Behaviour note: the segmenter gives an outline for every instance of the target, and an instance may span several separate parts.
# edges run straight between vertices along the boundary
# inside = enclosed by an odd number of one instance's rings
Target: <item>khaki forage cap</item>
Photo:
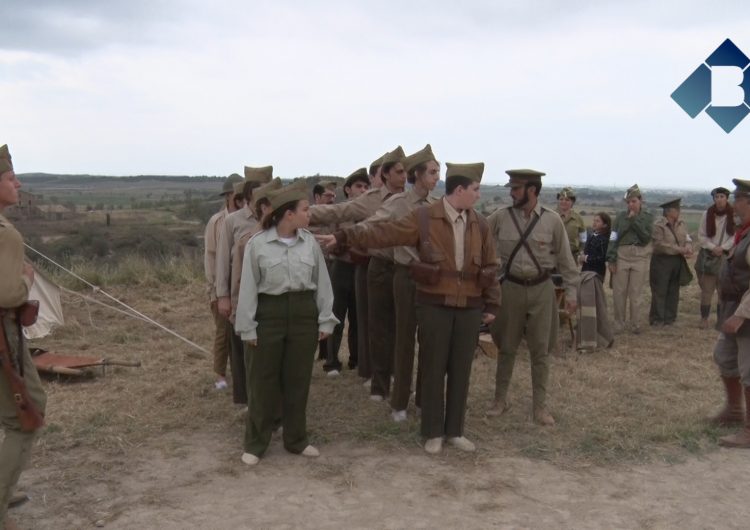
[[[273,211],[290,202],[301,200],[309,198],[307,185],[305,180],[301,179],[300,180],[276,190],[269,192],[267,196],[270,202],[271,207]]]
[[[560,190],[557,195],[557,199],[564,198],[575,199],[576,197],[575,191],[570,187],[565,187]]]
[[[368,173],[366,168],[363,167],[356,170],[346,177],[343,187],[352,186],[354,180],[361,177],[368,178]]]
[[[242,182],[244,181],[241,176],[235,173],[230,175],[224,182],[222,187],[222,191],[219,195],[224,195],[232,193],[235,193],[235,184]]]
[[[736,187],[733,193],[735,197],[739,195],[746,196],[750,195],[750,180],[734,179],[733,178],[732,182]]]
[[[427,144],[424,148],[406,157],[403,161],[404,166],[407,172],[420,165],[421,164],[431,161],[436,161],[436,158],[433,153],[430,144]]]
[[[268,197],[270,192],[275,191],[281,189],[282,185],[281,179],[277,177],[272,180],[272,181],[257,188],[253,190],[252,201],[253,206],[255,206],[259,200],[263,199]]]
[[[13,170],[12,160],[7,144],[0,146],[0,175],[6,172]]]
[[[635,184],[629,188],[628,189],[625,194],[624,199],[626,201],[632,198],[641,198],[642,196],[641,192],[638,185],[636,184]]]
[[[681,198],[677,198],[660,204],[660,208],[666,209],[669,208],[678,208],[678,210],[681,206]]]
[[[267,183],[271,181],[273,177],[273,166],[256,167],[252,167],[244,166],[244,173],[246,181],[257,182],[263,184]]]
[[[484,169],[484,162],[465,164],[446,163],[446,179],[453,176],[462,176],[470,179],[478,183],[481,182]]]
[[[393,150],[387,153],[383,157],[383,162],[382,160],[383,165],[391,163],[404,162],[405,154],[403,148],[399,146]]]
[[[380,157],[372,162],[369,167],[371,173],[383,164],[383,161],[384,157],[389,153],[386,153]]]

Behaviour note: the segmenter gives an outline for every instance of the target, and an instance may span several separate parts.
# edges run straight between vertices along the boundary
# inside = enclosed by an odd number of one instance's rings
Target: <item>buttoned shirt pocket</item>
[[[265,284],[280,285],[288,283],[286,260],[282,258],[271,258],[260,255],[258,263],[259,267],[262,272]]]
[[[305,254],[299,255],[298,254],[291,272],[292,282],[291,289],[298,290],[303,290],[305,285],[313,284],[313,273],[315,266],[314,256]]]
[[[544,255],[555,254],[555,250],[553,244],[553,237],[551,233],[540,232],[532,233],[529,239],[529,243],[535,256]]]

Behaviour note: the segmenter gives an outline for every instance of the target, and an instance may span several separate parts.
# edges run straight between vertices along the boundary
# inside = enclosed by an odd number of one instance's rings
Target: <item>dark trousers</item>
[[[278,421],[279,409],[283,410],[282,420],[284,448],[293,453],[301,453],[308,444],[306,425],[306,409],[318,331],[318,313],[313,291],[285,293],[277,296],[259,294],[257,315],[257,346],[249,348],[247,376],[250,384],[250,401],[245,434],[245,451],[261,457],[270,443],[273,428]]]
[[[369,351],[369,323],[368,319],[369,311],[369,301],[367,285],[368,268],[368,264],[358,264],[355,268],[355,288],[357,324],[358,334],[357,340],[358,364],[358,375],[368,380],[372,375]]]
[[[393,291],[395,310],[395,327],[396,331],[393,369],[394,379],[391,400],[391,407],[396,411],[406,410],[410,398],[415,354],[415,336],[417,328],[415,298],[416,285],[409,275],[409,267],[396,264],[393,283]],[[421,401],[420,397],[421,377],[421,362],[418,366],[416,403],[418,407]]]
[[[446,437],[459,437],[463,435],[466,406],[472,363],[481,321],[481,310],[472,308],[455,308],[422,304],[418,304],[416,309],[420,346],[422,353],[420,360],[422,364],[421,413],[421,433],[425,438]]]
[[[384,397],[389,394],[393,362],[395,339],[395,324],[393,290],[393,281],[394,263],[388,260],[372,256],[368,269],[368,297],[369,306],[368,310],[370,355],[372,374],[371,395],[379,395]]]
[[[649,316],[649,321],[652,325],[657,324],[672,324],[676,321],[679,299],[679,283],[682,257],[675,255],[653,254],[651,258],[650,270],[651,304]]]
[[[233,402],[236,404],[248,404],[246,369],[243,343],[240,337],[236,334],[233,325],[230,330],[230,344],[231,348],[230,357],[230,364],[232,380],[232,388]]]
[[[324,371],[340,370],[342,365],[338,357],[341,342],[343,337],[344,321],[348,314],[349,325],[347,338],[349,353],[349,368],[357,367],[358,355],[358,336],[355,288],[355,266],[351,263],[335,259],[331,269],[331,279],[334,296],[333,312],[340,322],[334,329],[333,333],[328,340],[328,350],[327,359],[324,367]]]

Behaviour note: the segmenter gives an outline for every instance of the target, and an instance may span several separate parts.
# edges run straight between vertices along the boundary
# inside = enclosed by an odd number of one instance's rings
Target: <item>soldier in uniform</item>
[[[518,347],[522,339],[526,339],[530,354],[533,391],[533,418],[540,425],[554,426],[554,419],[546,408],[546,394],[549,371],[548,358],[550,331],[558,316],[554,286],[551,279],[551,272],[554,268],[562,275],[566,293],[566,308],[569,313],[575,313],[577,285],[579,274],[571,252],[567,234],[560,216],[554,211],[542,206],[538,200],[544,173],[529,169],[507,170],[510,179],[506,186],[511,188],[512,206],[500,208],[489,216],[488,221],[496,245],[499,262],[503,264],[502,287],[502,299],[507,302],[501,305],[499,316],[491,331],[499,352],[497,365],[495,399],[488,415],[501,415],[510,407],[507,396]]]
[[[650,270],[651,306],[649,316],[649,321],[652,326],[665,325],[671,325],[676,320],[679,300],[680,279],[684,259],[693,255],[692,242],[685,223],[680,218],[681,199],[676,199],[660,205],[663,210],[663,216],[654,223],[652,233],[653,253],[651,257]]]
[[[411,265],[417,284],[416,299],[420,347],[427,353],[423,357],[421,433],[426,440],[425,451],[434,454],[441,452],[444,438],[459,450],[474,451],[475,445],[463,435],[466,404],[472,361],[481,322],[491,323],[498,309],[499,297],[496,261],[492,239],[485,219],[472,208],[480,196],[479,186],[485,164],[449,164],[446,173],[446,196],[433,204],[421,207],[399,220],[358,224],[339,231],[332,236],[321,236],[319,240],[328,245],[338,244],[365,247],[409,246],[419,248],[420,263]]]
[[[212,216],[207,223],[204,234],[204,269],[207,282],[207,290],[211,312],[214,320],[215,330],[214,334],[213,363],[214,371],[217,377],[215,384],[216,389],[223,389],[227,387],[226,378],[226,367],[229,354],[231,327],[227,319],[219,314],[215,287],[216,267],[216,251],[218,235],[223,228],[225,217],[236,210],[234,198],[234,185],[243,179],[237,174],[232,174],[225,181],[220,195],[224,201],[221,210]]]
[[[652,234],[654,218],[644,207],[640,189],[637,184],[627,190],[624,199],[627,205],[626,211],[618,213],[613,223],[607,255],[607,259],[612,280],[614,311],[614,322],[615,332],[622,332],[625,328],[626,306],[629,302],[631,331],[636,334],[640,332],[642,290],[648,277],[649,262],[652,251]]]
[[[34,271],[32,266],[24,262],[24,251],[22,237],[2,214],[3,209],[18,203],[18,189],[22,186],[14,173],[11,156],[6,144],[0,147],[0,325],[9,349],[9,357],[17,361],[17,365],[12,367],[23,379],[30,400],[43,416],[46,403],[46,396],[22,335],[17,313],[18,308],[28,301],[28,293],[34,281]],[[22,470],[29,460],[34,438],[36,433],[23,431],[9,382],[0,369],[0,425],[5,434],[0,451],[0,524],[9,529],[16,528],[15,524],[6,517],[6,511]]]
[[[713,296],[718,289],[718,276],[724,260],[734,246],[734,235],[735,231],[734,214],[732,206],[728,201],[730,193],[728,189],[720,186],[711,191],[713,203],[702,215],[698,236],[700,248],[695,264],[695,268],[701,292],[700,311],[702,328],[707,328]],[[717,306],[717,316],[719,311]]]
[[[746,180],[734,179],[735,189],[734,210],[740,219],[741,227],[734,235],[735,247],[722,267],[719,280],[719,287],[721,303],[717,326],[721,332],[714,349],[714,359],[719,368],[726,392],[726,403],[724,409],[711,420],[715,424],[724,426],[742,424],[744,419],[744,427],[737,433],[720,438],[719,445],[731,447],[750,448],[750,325],[747,320],[750,319],[750,268],[750,181]],[[743,400],[745,407],[745,414],[743,419]]]
[[[574,190],[570,187],[565,187],[557,194],[558,206],[557,212],[563,221],[567,233],[572,254],[577,264],[579,254],[586,241],[587,237],[587,233],[584,221],[578,212],[574,211],[573,207],[576,201],[576,195]]]
[[[384,154],[384,155],[374,161],[370,164],[368,173],[370,182],[370,187],[373,189],[377,189],[383,187],[382,173],[382,169],[383,159],[387,153]]]
[[[306,410],[316,342],[330,334],[338,321],[332,313],[333,294],[328,273],[320,247],[311,233],[307,231],[309,206],[307,185],[303,180],[269,193],[271,212],[263,220],[263,230],[254,236],[246,246],[235,328],[253,350],[248,357],[248,385],[251,396],[246,424],[243,463],[256,465],[269,445],[273,428],[278,418],[279,407],[283,412],[283,445],[289,452],[315,458],[320,452],[307,441]]]
[[[360,375],[371,375],[378,380],[371,387],[371,399],[382,401],[389,388],[394,335],[392,297],[381,288],[386,284],[392,294],[392,274],[388,277],[388,268],[392,269],[392,262],[388,260],[387,254],[381,254],[380,260],[369,260],[367,267],[367,308],[365,312],[367,319],[366,331],[359,325],[360,335],[368,339],[368,347],[365,353],[360,347],[359,356]],[[402,191],[405,183],[405,173],[402,162],[404,155],[403,148],[399,146],[384,156],[381,170],[384,177],[384,186],[370,190],[354,200],[331,205],[317,205],[310,208],[310,225],[329,225],[347,222],[357,223],[363,221],[374,214],[383,202],[394,194]],[[362,289],[357,287],[358,315],[361,315],[359,302],[362,298],[359,293]],[[381,287],[374,299],[370,296],[374,293],[378,282]],[[386,309],[390,298],[391,310]],[[356,284],[360,286],[359,277]]]
[[[411,392],[415,350],[415,336],[417,329],[415,298],[416,284],[410,275],[411,264],[420,260],[416,248],[407,246],[393,247],[393,255],[395,267],[393,281],[393,293],[395,316],[395,334],[393,372],[393,390],[391,396],[392,419],[398,423],[407,419],[407,408]],[[430,195],[440,179],[440,167],[429,145],[404,159],[404,167],[407,173],[407,180],[412,186],[409,190],[395,195],[385,202],[380,209],[368,222],[376,222],[389,219],[396,220],[405,216],[422,206],[432,204],[438,200]],[[417,376],[416,404],[420,405],[421,369]]]
[[[244,234],[258,230],[259,224],[253,209],[252,194],[254,189],[273,180],[273,166],[255,168],[246,166],[244,170],[245,178],[244,182],[237,184],[242,186],[242,193],[246,203],[244,208],[227,216],[224,223],[224,228],[219,234],[216,258],[216,293],[219,313],[226,318],[230,317],[232,311],[231,300],[231,268],[234,246]],[[243,345],[236,333],[231,332],[231,350],[230,363],[232,371],[232,379],[233,401],[237,404],[247,404],[247,398]]]
[[[339,375],[342,366],[338,356],[343,335],[344,321],[348,317],[349,325],[347,337],[349,354],[348,366],[351,370],[358,366],[359,356],[359,329],[355,278],[357,267],[348,251],[344,251],[334,255],[330,273],[334,296],[333,312],[340,323],[334,328],[334,332],[328,340],[328,354],[324,369],[329,376],[334,377]],[[348,176],[344,182],[343,189],[346,200],[354,200],[369,189],[370,182],[366,168],[360,168]],[[345,223],[341,226],[351,225],[353,223]]]

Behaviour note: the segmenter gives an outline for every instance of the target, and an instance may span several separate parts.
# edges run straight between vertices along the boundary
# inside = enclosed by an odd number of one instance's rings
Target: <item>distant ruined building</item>
[[[75,216],[75,211],[62,205],[56,204],[42,204],[43,196],[33,194],[19,189],[19,202],[15,205],[6,209],[5,213],[8,218],[14,220],[35,220],[33,219],[56,221],[70,219]]]

